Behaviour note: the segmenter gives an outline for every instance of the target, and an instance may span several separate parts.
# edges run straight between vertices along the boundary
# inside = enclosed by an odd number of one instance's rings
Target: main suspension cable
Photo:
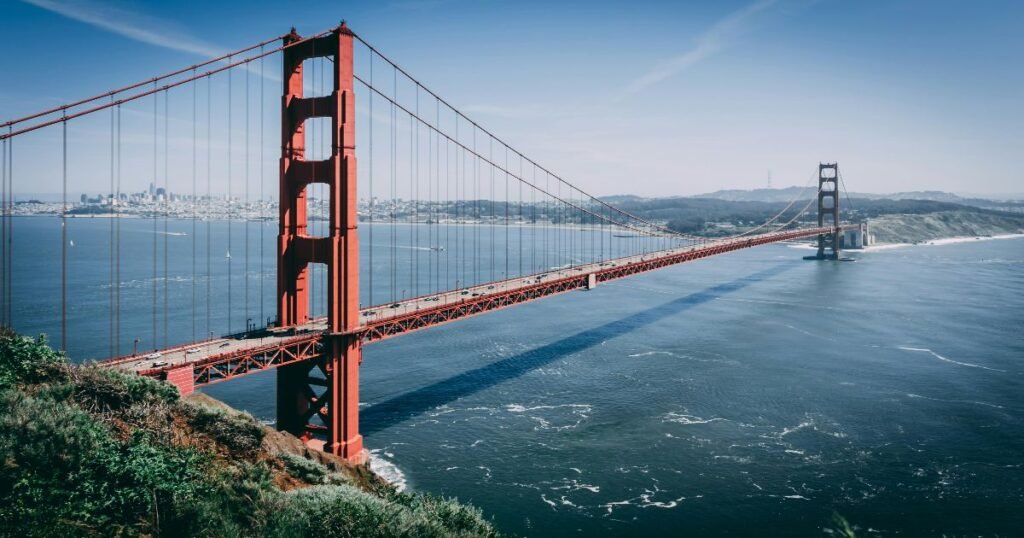
[[[680,233],[663,226],[658,225],[611,205],[604,201],[579,189],[561,177],[545,168],[523,154],[464,114],[443,98],[427,87],[397,64],[355,33],[355,38],[365,46],[374,54],[378,56],[411,81],[455,113],[457,117],[462,118],[481,131],[509,149],[533,165],[548,173],[560,182],[572,188],[576,188],[581,194],[617,213],[670,235],[694,238]]]
[[[62,112],[65,117],[60,121],[66,121],[67,110],[107,97],[111,97],[143,86],[180,75],[190,71],[194,72],[199,68],[219,62],[232,57],[240,55],[284,38],[287,35],[280,35],[251,46],[175,71],[154,77],[100,94],[38,112],[22,117],[10,120],[0,124],[0,128],[8,127],[55,113]]]
[[[461,151],[465,155],[470,155],[479,159],[483,162],[502,171],[506,171],[497,163],[476,152],[459,140],[457,134],[459,122],[456,120],[456,133],[455,137],[444,132],[424,119],[417,116],[413,112],[397,102],[377,88],[372,86],[358,76],[354,76],[354,79],[391,104],[393,109],[397,109],[411,116],[428,128],[436,132],[450,143],[454,145],[457,151]],[[581,207],[544,189],[524,178],[523,173],[517,174],[509,172],[510,176],[540,193],[546,195],[568,207],[572,207],[591,215],[598,216],[592,211]],[[643,235],[659,235],[658,233],[610,219],[611,223]],[[520,160],[529,162],[539,169],[544,169],[512,149],[513,152],[520,156]],[[651,225],[659,230],[664,227]],[[460,204],[456,204],[456,210],[460,210]],[[671,235],[680,236],[674,230]],[[600,218],[608,219],[610,218],[601,216]],[[641,223],[647,223],[640,218]]]

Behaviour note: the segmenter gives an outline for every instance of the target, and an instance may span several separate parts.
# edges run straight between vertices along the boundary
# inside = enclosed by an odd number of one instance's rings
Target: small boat
[[[443,246],[433,246],[429,248],[431,249],[429,250],[436,251],[445,251],[445,247]]]
[[[230,251],[227,251],[225,257],[225,258],[229,260],[231,259],[231,255]]]

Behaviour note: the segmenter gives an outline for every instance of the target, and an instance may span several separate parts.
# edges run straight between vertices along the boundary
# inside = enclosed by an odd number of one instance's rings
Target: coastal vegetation
[[[1024,233],[1024,214],[1013,208],[992,209],[959,203],[932,200],[868,198],[843,198],[840,202],[843,222],[857,223],[867,221],[879,243],[910,243],[950,237],[966,237]],[[762,223],[782,212],[776,223],[786,223],[800,212],[808,202],[796,202],[785,211],[787,204],[766,195],[765,200],[730,200],[700,197],[643,199],[625,196],[616,200],[623,209],[647,219],[667,222],[668,227],[680,232],[712,237],[729,235],[749,229]],[[816,213],[813,204],[807,213],[795,221],[795,225],[816,223]]]
[[[326,536],[330,537],[417,536],[497,536],[497,532],[476,508],[424,494],[399,492],[362,466],[352,466],[327,454],[306,449],[296,437],[270,429],[249,416],[202,395],[181,399],[173,386],[156,380],[93,366],[72,366],[63,354],[53,350],[43,337],[29,338],[3,328],[0,332],[0,536]]]

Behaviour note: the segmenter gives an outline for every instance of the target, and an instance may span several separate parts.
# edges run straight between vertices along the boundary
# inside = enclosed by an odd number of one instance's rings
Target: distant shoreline
[[[909,243],[882,243],[869,246],[862,250],[869,251],[888,250],[905,247],[926,246],[940,246],[953,244],[968,243],[978,241],[1013,239],[1017,239],[1024,238],[1024,233],[1016,233],[1014,234],[1003,234],[988,236],[963,236],[934,239]]]
[[[1010,239],[1024,239],[1024,233],[1016,233],[1012,234],[1003,234],[988,236],[962,236],[942,238],[938,238],[910,243],[905,242],[893,243],[879,243],[868,246],[862,249],[843,249],[844,251],[861,252],[870,252],[883,251],[911,247],[942,246],[955,244],[970,243],[978,241],[1003,240]],[[816,246],[803,242],[796,244],[790,244],[790,248],[795,248],[813,250],[817,248]]]

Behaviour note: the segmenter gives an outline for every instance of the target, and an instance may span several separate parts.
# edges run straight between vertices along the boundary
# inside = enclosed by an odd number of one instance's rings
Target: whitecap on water
[[[664,422],[669,422],[686,425],[706,424],[721,421],[725,421],[728,420],[720,417],[704,418],[697,416],[684,413],[674,412],[670,412],[663,415],[662,420]]]
[[[405,474],[392,462],[381,456],[382,449],[371,449],[369,459],[370,469],[381,478],[393,486],[400,492],[404,491],[407,487],[407,482]]]
[[[555,491],[562,490],[574,491],[585,490],[594,493],[600,493],[600,486],[582,483],[575,479],[571,479],[563,478],[563,485],[550,487],[550,489]]]
[[[572,404],[525,406],[521,404],[508,404],[504,407],[508,412],[524,416],[536,423],[535,430],[549,430],[561,431],[575,428],[590,416],[592,406],[588,404]],[[568,416],[565,415],[564,410],[568,410]]]
[[[935,358],[945,362],[966,367],[978,368],[997,372],[1006,373],[1006,371],[981,365],[970,363],[956,361],[943,356],[927,348],[921,348],[902,346],[898,346],[898,349],[908,351],[922,353],[927,353],[931,355]]]
[[[1004,409],[1003,406],[982,401],[964,400],[954,400],[935,398],[920,395],[911,393],[907,393],[906,396],[913,399],[922,399],[939,402],[950,403],[959,403],[976,405],[994,408],[997,409]]]
[[[782,431],[772,435],[762,437],[781,439],[787,436],[804,430],[808,430],[839,439],[847,438],[847,434],[838,430],[838,424],[826,419],[821,419],[808,413],[801,422],[794,426],[789,427],[785,427]],[[828,428],[824,427],[827,425],[822,422],[827,423]]]

